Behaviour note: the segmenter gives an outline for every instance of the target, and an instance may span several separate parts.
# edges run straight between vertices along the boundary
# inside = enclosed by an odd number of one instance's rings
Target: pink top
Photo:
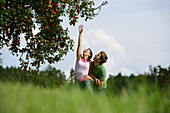
[[[75,70],[76,79],[81,80],[79,79],[87,80],[85,79],[84,79],[84,75],[88,75],[89,71],[90,63],[90,61],[85,61],[84,59],[80,58],[78,62],[76,63]]]

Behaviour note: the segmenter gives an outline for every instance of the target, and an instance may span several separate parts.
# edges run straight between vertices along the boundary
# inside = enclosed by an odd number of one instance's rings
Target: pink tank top
[[[76,63],[75,70],[76,79],[80,80],[78,79],[84,79],[84,75],[88,75],[89,71],[90,61],[85,61],[84,59],[80,58],[78,62]]]

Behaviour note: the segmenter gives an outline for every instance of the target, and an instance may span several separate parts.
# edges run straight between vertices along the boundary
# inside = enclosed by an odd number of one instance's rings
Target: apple
[[[80,12],[80,9],[76,10],[79,12]]]
[[[62,5],[63,8],[65,8],[65,5]]]
[[[50,27],[46,26],[45,25],[45,29],[48,29]]]

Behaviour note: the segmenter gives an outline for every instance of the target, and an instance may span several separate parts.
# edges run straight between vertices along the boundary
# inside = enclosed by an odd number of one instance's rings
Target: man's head
[[[99,62],[99,64],[102,64],[106,62],[108,58],[105,52],[103,51],[99,52],[101,53],[96,54],[94,58],[92,59],[96,62]]]

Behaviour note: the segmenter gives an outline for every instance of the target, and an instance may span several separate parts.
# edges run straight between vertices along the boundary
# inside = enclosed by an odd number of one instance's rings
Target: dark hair
[[[92,55],[88,57],[88,61],[89,60],[92,58],[93,54],[92,50],[89,48],[88,48],[90,51],[90,55]]]
[[[105,52],[103,50],[102,52],[101,50],[100,55],[101,53],[100,60],[103,60],[99,63],[102,64],[106,62],[108,58]]]

